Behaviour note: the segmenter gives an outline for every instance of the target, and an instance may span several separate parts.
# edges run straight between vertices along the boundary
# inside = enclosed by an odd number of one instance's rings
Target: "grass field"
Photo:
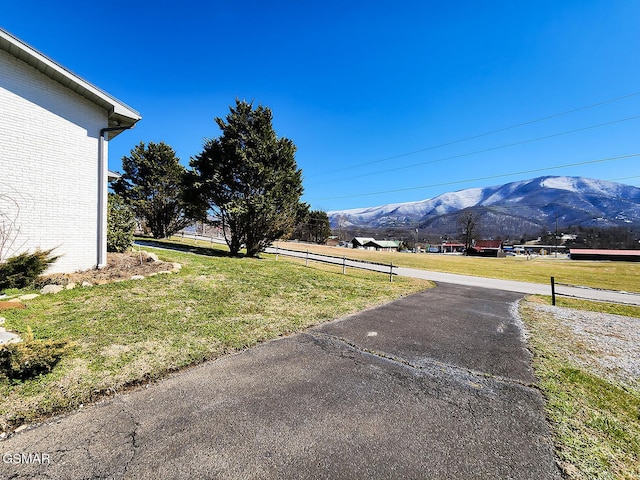
[[[572,479],[640,479],[640,390],[637,379],[629,378],[623,383],[607,374],[595,361],[587,364],[575,360],[586,354],[597,357],[602,354],[588,346],[567,327],[556,320],[552,315],[535,311],[531,302],[522,302],[521,314],[529,332],[529,342],[534,355],[534,366],[539,385],[545,397],[547,414],[553,431],[557,454],[566,476]],[[610,313],[620,306],[579,302],[579,308]],[[622,310],[615,313],[637,314],[636,310]],[[547,300],[533,297],[532,301],[541,302]]]
[[[5,430],[56,412],[67,411],[108,394],[161,377],[174,370],[284,335],[430,287],[429,283],[398,277],[390,284],[388,276],[351,269],[343,276],[340,268],[314,262],[306,269],[302,260],[264,255],[262,259],[230,258],[225,247],[199,241],[199,250],[208,257],[176,252],[161,252],[161,259],[183,263],[181,273],[73,290],[28,301],[28,309],[3,312],[7,329],[24,334],[31,327],[36,339],[70,339],[76,346],[51,373],[23,382],[0,380],[0,429]],[[553,427],[559,456],[570,478],[640,478],[640,391],[627,385],[620,385],[572,361],[572,355],[580,345],[550,317],[537,314],[523,302],[521,311],[530,333],[529,339],[542,392],[547,400],[547,413]],[[411,267],[500,278],[547,282],[551,273],[564,282],[636,291],[640,265],[609,262],[577,262],[518,258],[494,259],[370,252],[316,247],[314,251]],[[559,298],[558,306],[640,317],[640,308]],[[549,297],[536,297],[530,301],[549,302]],[[589,283],[604,277],[607,282]]]
[[[595,262],[537,257],[529,260],[524,256],[496,258],[469,257],[453,255],[400,253],[396,252],[381,252],[303,244],[291,242],[281,242],[276,245],[284,248],[321,253],[329,255],[380,262],[404,267],[485,277],[549,284],[551,276],[555,276],[556,282],[600,288],[636,292],[640,292],[640,262]]]
[[[55,412],[73,409],[105,394],[163,376],[168,372],[230,352],[241,350],[278,336],[300,331],[310,326],[371,307],[429,287],[429,282],[400,279],[392,283],[383,275],[352,270],[345,278],[336,267],[309,268],[290,262],[276,261],[270,255],[262,259],[230,258],[222,250],[209,250],[209,257],[176,252],[161,252],[160,259],[184,264],[179,274],[157,276],[144,279],[64,291],[54,296],[42,296],[26,302],[27,309],[5,311],[6,329],[24,334],[30,326],[36,339],[70,339],[76,346],[49,374],[21,382],[0,379],[0,428],[4,430]]]

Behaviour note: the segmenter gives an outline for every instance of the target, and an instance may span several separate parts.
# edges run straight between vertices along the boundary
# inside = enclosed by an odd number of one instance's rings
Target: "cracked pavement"
[[[443,284],[437,288],[238,353],[196,366],[134,392],[125,393],[29,429],[0,442],[1,453],[48,452],[50,465],[0,463],[0,478],[102,479],[261,478],[482,478],[539,479],[561,478],[556,465],[541,395],[535,383],[515,307],[522,294]]]

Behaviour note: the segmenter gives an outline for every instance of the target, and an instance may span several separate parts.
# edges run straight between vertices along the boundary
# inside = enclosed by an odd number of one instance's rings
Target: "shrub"
[[[37,250],[33,253],[24,253],[10,258],[4,263],[0,264],[0,292],[12,288],[21,289],[33,284],[36,278],[40,275],[52,264],[60,257],[51,255],[53,249],[44,251],[42,250]]]
[[[109,194],[108,204],[107,225],[107,250],[110,252],[125,252],[133,243],[133,238],[135,226],[135,216],[132,210],[119,195]]]
[[[0,374],[11,380],[25,380],[44,373],[48,373],[58,362],[69,348],[70,345],[68,340],[34,340],[30,327],[23,342],[7,344],[0,347]]]

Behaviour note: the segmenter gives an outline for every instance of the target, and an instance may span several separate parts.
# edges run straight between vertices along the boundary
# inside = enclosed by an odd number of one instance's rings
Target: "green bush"
[[[0,347],[0,375],[12,380],[25,380],[44,373],[48,373],[58,362],[69,348],[70,345],[68,340],[34,340],[31,329],[29,329],[24,341],[19,343],[13,343],[4,345]]]
[[[0,264],[0,292],[12,288],[21,289],[32,285],[37,277],[43,273],[43,272],[60,257],[51,255],[53,249],[44,251],[42,250],[37,250],[33,253],[24,253],[7,259],[5,263]]]
[[[109,194],[108,203],[107,226],[107,250],[110,252],[125,252],[133,243],[133,238],[135,226],[135,216],[132,210],[119,195],[113,194]]]

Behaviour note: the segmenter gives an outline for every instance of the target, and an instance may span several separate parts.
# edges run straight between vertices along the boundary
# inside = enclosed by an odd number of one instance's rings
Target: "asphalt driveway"
[[[113,398],[20,433],[0,443],[3,460],[0,464],[0,478],[339,478],[506,478],[539,479],[560,478],[544,417],[542,397],[534,385],[529,355],[523,342],[514,304],[522,294],[443,284],[436,288],[371,310],[189,369],[148,387]],[[46,454],[47,462],[15,463],[16,454]]]

